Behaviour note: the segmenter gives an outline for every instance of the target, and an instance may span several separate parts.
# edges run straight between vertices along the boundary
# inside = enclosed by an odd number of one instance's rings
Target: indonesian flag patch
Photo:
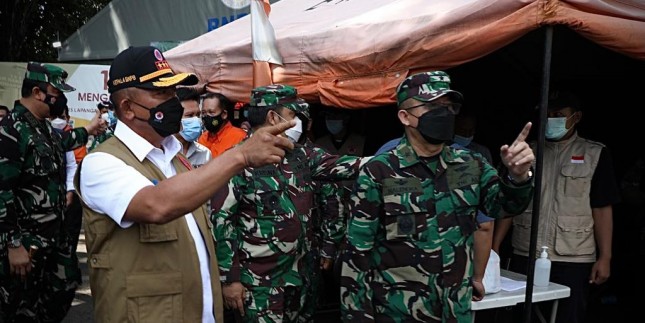
[[[580,156],[573,155],[571,158],[571,163],[576,164],[583,164],[584,162],[584,155],[580,155]]]

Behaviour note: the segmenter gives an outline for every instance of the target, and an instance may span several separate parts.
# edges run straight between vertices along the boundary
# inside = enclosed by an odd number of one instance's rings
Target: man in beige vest
[[[602,284],[609,278],[612,253],[613,204],[619,202],[619,194],[613,170],[611,155],[603,144],[580,137],[575,129],[582,117],[580,102],[573,93],[566,91],[555,91],[551,94],[548,106],[548,117],[545,136],[547,140],[544,149],[541,195],[537,240],[537,249],[547,245],[552,264],[549,281],[571,287],[571,297],[559,301],[557,323],[576,323],[585,322],[586,306],[591,284]],[[493,249],[498,252],[502,242],[512,223],[513,227],[512,239],[513,253],[510,270],[525,273],[528,263],[532,213],[532,204],[523,213],[511,219],[498,220],[494,233]]]
[[[95,320],[99,322],[223,322],[223,308],[214,243],[205,202],[235,174],[247,167],[256,167],[280,162],[285,154],[284,149],[292,149],[293,145],[286,139],[275,136],[296,123],[284,123],[260,132],[240,146],[230,150],[199,168],[191,171],[191,165],[181,153],[181,143],[172,135],[180,131],[183,108],[175,94],[175,85],[193,85],[198,82],[195,74],[185,73],[175,74],[157,47],[129,47],[116,56],[110,68],[108,87],[118,120],[113,137],[104,142],[85,158],[78,168],[74,184],[83,201],[84,221],[92,295],[94,300]]]

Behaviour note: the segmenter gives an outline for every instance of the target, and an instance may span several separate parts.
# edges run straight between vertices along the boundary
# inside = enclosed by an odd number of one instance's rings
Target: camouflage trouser
[[[300,313],[300,310],[306,296],[306,291],[298,286],[288,286],[286,287],[255,287],[247,288],[246,292],[245,309],[245,315],[242,322],[255,323],[298,322]]]
[[[320,290],[321,273],[320,264],[320,256],[319,251],[314,249],[308,252],[303,259],[305,268],[304,268],[302,277],[304,298],[300,312],[298,322],[311,322],[317,309]]]
[[[61,322],[66,315],[71,305],[76,289],[81,283],[81,274],[76,254],[70,253],[71,247],[65,242],[58,245],[41,247],[32,255],[32,270],[28,275],[26,281],[21,281],[19,277],[11,275],[7,254],[5,251],[0,264],[0,322],[8,323],[13,322]],[[23,238],[23,243],[28,249],[30,245],[40,245],[37,241],[27,238]]]
[[[387,290],[386,294],[382,294],[375,290],[375,294],[380,294],[373,299],[374,309],[374,317],[376,322],[419,322],[442,323],[472,323],[472,317],[471,305],[472,291],[469,279],[465,279],[461,283],[451,287],[444,287],[436,283],[428,285],[420,296],[418,290],[410,290],[402,287],[398,288],[394,287],[384,288],[378,283],[373,286],[382,292]]]

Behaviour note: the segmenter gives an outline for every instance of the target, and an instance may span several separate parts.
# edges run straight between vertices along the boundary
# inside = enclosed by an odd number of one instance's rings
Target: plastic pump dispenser
[[[548,257],[548,247],[544,246],[543,245],[540,257],[536,260],[535,264],[534,281],[534,285],[540,287],[545,287],[549,284],[551,265],[551,261]]]

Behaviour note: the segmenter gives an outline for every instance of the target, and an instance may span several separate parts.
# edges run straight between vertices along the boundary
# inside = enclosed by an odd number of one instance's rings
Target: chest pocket
[[[589,194],[588,188],[590,187],[591,175],[591,167],[587,164],[570,164],[562,167],[561,169],[561,173],[564,178],[564,196],[569,197],[582,197]]]
[[[143,243],[154,243],[172,241],[178,240],[177,225],[177,221],[184,221],[180,218],[165,224],[161,225],[153,224],[143,224],[139,226],[140,230],[139,240]]]
[[[255,191],[253,193],[257,209],[257,217],[273,217],[282,215],[288,213],[283,201],[284,197],[283,195],[288,193],[286,185],[281,178],[280,171],[275,165],[269,165],[252,170],[252,180]]]
[[[40,135],[36,135],[34,138],[34,164],[35,172],[44,175],[52,174],[58,172],[59,166],[55,158],[55,153],[53,149],[48,145]]]
[[[429,216],[431,207],[431,196],[424,196],[421,180],[417,178],[388,178],[383,181],[382,193],[384,201],[384,227],[387,240],[415,239],[416,240],[421,238],[421,233],[427,229],[427,217]]]
[[[463,236],[468,236],[474,232],[477,228],[476,219],[476,214],[479,206],[480,196],[480,189],[481,169],[479,164],[475,159],[456,165],[450,165],[446,170],[446,175],[447,187],[449,191],[443,194],[446,198],[442,198],[438,204],[441,205],[441,213],[446,215],[438,218],[438,225],[441,231],[448,230],[453,227],[458,226]]]
[[[312,180],[311,172],[306,155],[302,150],[296,150],[289,160],[289,165],[293,174],[295,178],[295,183],[298,187],[302,187],[311,186]]]

